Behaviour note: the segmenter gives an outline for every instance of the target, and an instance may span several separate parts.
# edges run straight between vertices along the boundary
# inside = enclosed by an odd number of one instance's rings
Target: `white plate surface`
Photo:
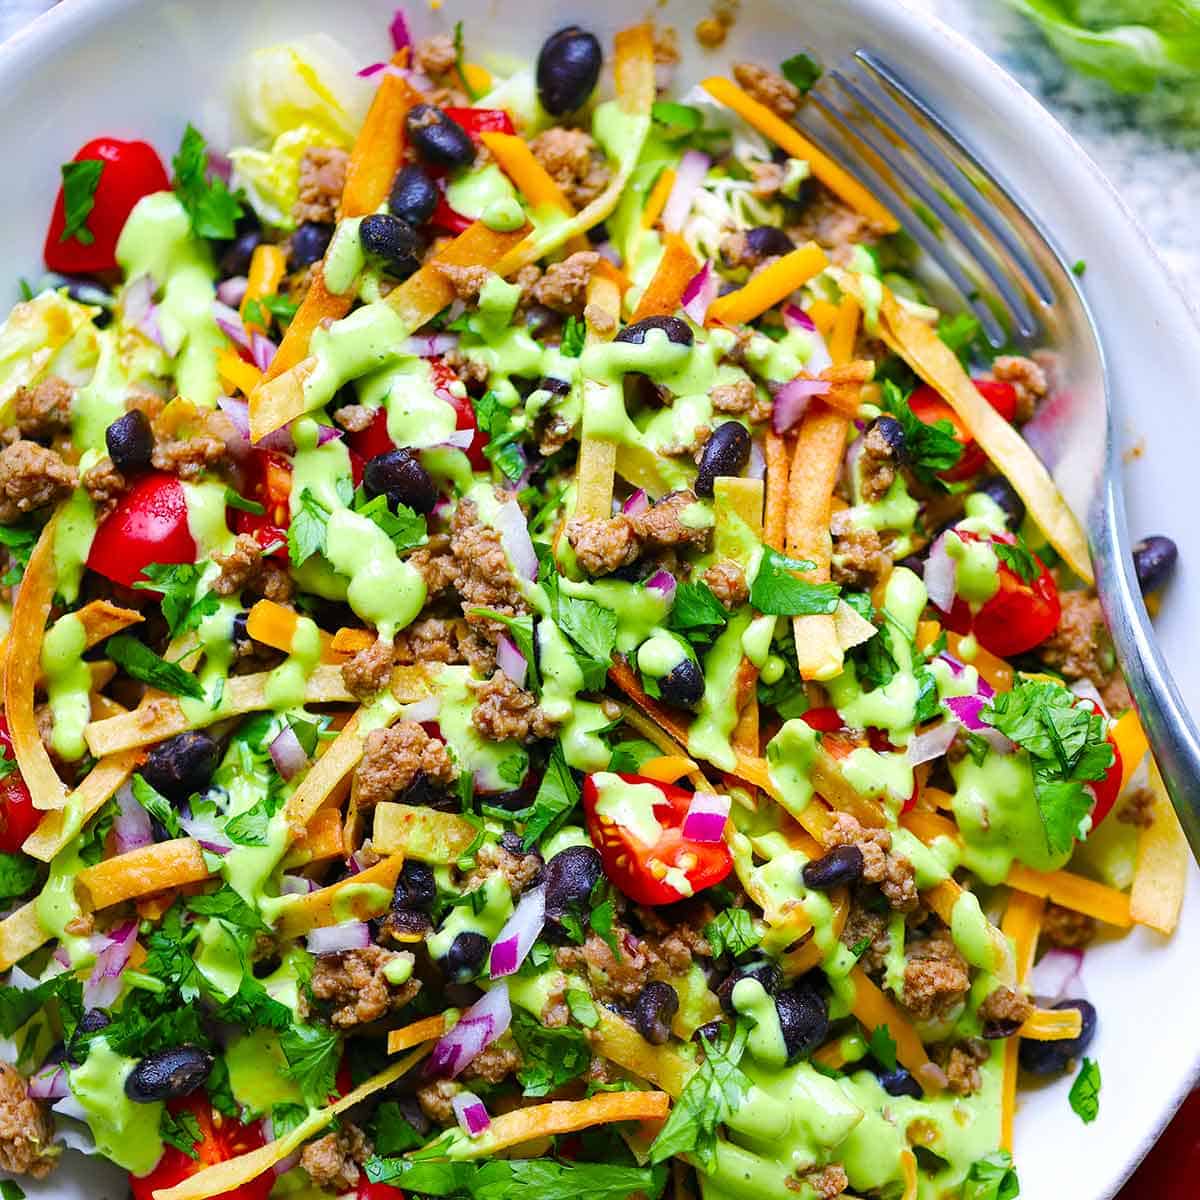
[[[701,56],[689,32],[709,6],[699,0],[666,0],[654,16],[679,28],[685,56],[679,79],[694,79],[739,58],[773,64],[807,45],[827,62],[862,44],[881,51],[922,89],[1054,231],[1069,261],[1086,260],[1084,287],[1100,328],[1113,380],[1120,440],[1131,453],[1126,479],[1131,533],[1167,533],[1180,544],[1181,564],[1157,622],[1183,695],[1200,710],[1200,641],[1194,634],[1200,585],[1200,532],[1194,488],[1200,439],[1194,388],[1200,377],[1200,336],[1183,298],[1104,179],[1066,133],[1010,78],[962,39],[897,0],[758,0],[746,5],[727,45],[717,55]],[[41,273],[40,249],[61,163],[79,144],[99,134],[147,138],[169,159],[188,119],[220,147],[230,132],[229,87],[245,51],[301,34],[325,30],[344,42],[364,64],[386,56],[392,3],[381,0],[66,0],[0,51],[0,158],[8,181],[0,224],[0,260],[5,281]],[[1134,1167],[1188,1089],[1200,1066],[1200,1025],[1193,1014],[1200,971],[1200,891],[1193,876],[1181,929],[1170,943],[1144,929],[1096,948],[1087,959],[1085,990],[1100,1011],[1100,1030],[1092,1051],[1104,1072],[1100,1117],[1085,1128],[1066,1106],[1067,1080],[1022,1095],[1017,1118],[1016,1147],[1024,1200],[1108,1200]],[[604,36],[646,14],[641,0],[612,0],[599,8],[547,0],[447,0],[436,15],[410,4],[410,18],[417,35],[463,20],[473,56],[503,53],[528,62],[547,33],[574,19]],[[72,1200],[123,1200],[124,1182],[73,1154],[59,1172],[29,1194]]]

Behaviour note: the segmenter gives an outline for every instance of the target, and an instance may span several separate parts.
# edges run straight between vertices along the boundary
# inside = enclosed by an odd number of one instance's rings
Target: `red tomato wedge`
[[[196,562],[197,549],[189,527],[185,493],[178,479],[165,473],[151,472],[141,477],[96,530],[86,566],[111,580],[128,587],[144,579],[143,569],[153,563],[175,564]]]
[[[404,1194],[400,1189],[388,1184],[369,1182],[364,1176],[359,1182],[354,1200],[404,1200]]]
[[[1093,830],[1106,818],[1113,808],[1120,793],[1124,767],[1119,747],[1111,734],[1106,739],[1113,752],[1113,761],[1102,779],[1087,784],[1088,789],[1092,792],[1095,802],[1091,814],[1092,826]],[[1084,704],[1091,708],[1097,715],[1103,716],[1100,706],[1084,696],[1075,707]]]
[[[1061,603],[1053,576],[1041,559],[1034,555],[1033,559],[1039,573],[1028,583],[1002,561],[998,566],[999,589],[974,615],[962,598],[956,598],[952,610],[945,620],[946,627],[961,635],[974,634],[980,644],[997,656],[1006,658],[1029,651],[1049,638],[1057,628],[1061,613]],[[964,540],[1016,543],[1012,534],[986,536],[959,529],[954,532]]]
[[[167,1144],[157,1166],[147,1175],[129,1177],[133,1200],[153,1200],[154,1191],[172,1187],[207,1167],[236,1158],[266,1144],[260,1122],[247,1126],[227,1117],[215,1115],[203,1092],[197,1092],[183,1099],[168,1101],[167,1107],[175,1115],[185,1111],[195,1118],[201,1132],[201,1139],[193,1145],[197,1155],[194,1159],[175,1147]],[[210,1200],[266,1200],[276,1181],[276,1175],[270,1170],[250,1182],[214,1196]]]
[[[955,438],[964,448],[960,461],[952,468],[939,472],[939,477],[951,482],[968,479],[982,471],[986,463],[986,455],[976,444],[956,411],[929,385],[921,385],[909,399],[910,409],[919,420],[930,426],[945,419],[953,426]],[[992,380],[973,380],[974,387],[986,399],[993,409],[1010,422],[1015,418],[1017,400],[1016,391],[1010,383]]]
[[[493,109],[451,106],[442,109],[446,116],[460,124],[473,140],[478,141],[481,134],[485,132],[497,132],[512,135],[515,131],[514,125],[508,112],[502,109]]]
[[[679,787],[630,774],[618,776],[627,783],[654,787],[662,798],[653,804],[653,815],[662,830],[653,846],[640,841],[629,828],[601,816],[597,810],[599,795],[593,774],[584,778],[582,797],[590,838],[601,855],[606,876],[625,895],[636,902],[653,906],[678,902],[685,895],[665,880],[668,870],[673,868],[683,872],[693,893],[721,882],[732,870],[732,858],[724,842],[699,842],[684,838],[681,830],[694,794]]]
[[[283,455],[274,451],[252,450],[247,464],[245,489],[248,498],[263,506],[265,512],[258,514],[235,510],[234,527],[237,532],[251,535],[264,550],[271,545],[276,547],[272,555],[287,560],[287,530],[290,524],[290,501],[292,470],[289,460]]]
[[[73,162],[93,161],[103,164],[92,197],[92,207],[82,227],[64,239],[66,216],[64,187],[59,188],[44,246],[44,259],[49,269],[67,274],[93,274],[116,269],[116,245],[128,215],[141,197],[170,188],[167,173],[155,150],[145,142],[102,137],[88,142],[74,155]]]
[[[0,780],[0,851],[15,854],[40,823],[42,813],[34,808],[30,793],[19,772],[15,768]],[[0,744],[4,759],[11,763],[14,757],[10,732],[5,718],[0,714]]]

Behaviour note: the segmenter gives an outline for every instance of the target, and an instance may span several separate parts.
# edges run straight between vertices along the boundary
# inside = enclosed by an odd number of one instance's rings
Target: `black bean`
[[[253,641],[248,632],[248,611],[244,610],[235,614],[232,629],[234,647],[240,651],[251,646]]]
[[[715,480],[719,476],[738,476],[748,463],[751,451],[751,438],[747,429],[737,421],[726,421],[714,430],[703,447],[700,458],[695,489],[697,495],[712,498]]]
[[[467,131],[457,122],[433,105],[419,104],[410,109],[406,119],[406,127],[409,142],[422,160],[433,165],[445,167],[469,166],[475,159],[475,147]]]
[[[426,911],[432,907],[437,895],[437,888],[432,867],[408,858],[404,863],[395,885],[392,903],[393,910],[419,910]]]
[[[142,411],[135,409],[126,413],[108,426],[105,436],[106,445],[114,467],[123,474],[128,475],[150,468],[154,440],[149,420]]]
[[[388,202],[388,209],[391,214],[416,227],[425,223],[436,208],[439,196],[437,187],[421,167],[414,163],[401,168],[394,179]]]
[[[923,1092],[920,1085],[912,1074],[900,1065],[890,1071],[872,1063],[870,1068],[884,1090],[890,1095],[896,1097],[906,1096],[916,1099],[922,1098]]]
[[[732,993],[737,983],[746,978],[756,979],[769,994],[775,994],[782,986],[783,976],[779,967],[769,959],[761,959],[736,966],[717,989],[717,995],[723,1010],[730,1016],[737,1016],[732,1000]]]
[[[746,231],[745,238],[747,248],[756,256],[760,258],[784,255],[795,249],[794,243],[784,230],[775,226],[759,226]]]
[[[877,431],[882,437],[897,460],[904,460],[906,452],[906,444],[903,428],[895,418],[887,415],[880,415],[872,424],[871,428]]]
[[[842,845],[834,848],[821,858],[806,863],[801,873],[806,887],[824,891],[840,886],[857,882],[863,874],[864,864],[862,852],[856,845]]]
[[[704,693],[705,683],[703,673],[697,662],[689,656],[685,656],[668,674],[660,678],[657,682],[663,700],[670,705],[689,708],[693,707],[699,703]]]
[[[236,237],[228,243],[220,258],[218,266],[220,279],[225,279],[237,276],[244,276],[248,274],[253,252],[263,239],[261,230],[253,229]]]
[[[985,1021],[981,1031],[981,1036],[988,1040],[1001,1040],[1013,1036],[1020,1029],[1022,1022],[1012,1018],[1004,1018]]]
[[[586,236],[589,242],[593,245],[598,245],[602,244],[610,239],[610,232],[607,226],[603,221],[587,230]]]
[[[1157,535],[1140,540],[1133,548],[1134,565],[1140,587],[1144,594],[1157,591],[1164,585],[1174,569],[1178,558],[1178,549],[1173,540],[1165,536]]]
[[[896,565],[910,570],[919,577],[923,578],[925,563],[924,559],[917,555],[909,555],[899,561]]]
[[[775,1003],[786,1048],[789,1065],[802,1056],[809,1053],[823,1042],[828,1032],[829,1025],[827,1004],[824,997],[814,988],[801,984],[776,993]]]
[[[537,388],[543,390],[547,391],[555,395],[566,395],[570,393],[571,389],[571,385],[568,381],[562,380],[552,377],[543,377],[538,380]]]
[[[722,1020],[713,1020],[699,1027],[693,1035],[692,1040],[698,1042],[702,1038],[715,1045],[726,1025]]]
[[[694,334],[690,326],[680,318],[669,316],[651,316],[635,322],[627,326],[617,333],[614,341],[640,345],[644,344],[647,331],[654,329],[661,329],[667,334],[668,340],[676,344],[691,346],[694,342]]]
[[[65,1057],[73,1062],[82,1060],[85,1055],[83,1049],[86,1039],[86,1035],[107,1027],[111,1022],[110,1014],[99,1008],[92,1008],[84,1012],[79,1021],[73,1034],[65,1048]]]
[[[545,110],[552,115],[559,116],[577,109],[584,104],[595,87],[602,64],[602,49],[596,37],[576,26],[568,26],[552,34],[544,43],[538,57],[536,76],[539,97]]]
[[[1053,1005],[1054,1010],[1078,1009],[1082,1017],[1081,1033],[1077,1038],[1051,1041],[1021,1039],[1019,1050],[1019,1061],[1022,1068],[1032,1074],[1040,1076],[1051,1076],[1063,1074],[1075,1059],[1081,1056],[1089,1047],[1095,1035],[1097,1023],[1097,1011],[1091,1003],[1083,999],[1067,999]]]
[[[561,917],[565,911],[585,905],[602,873],[601,859],[597,850],[589,845],[574,845],[559,851],[546,864],[544,878],[547,915],[554,918]]]
[[[205,790],[218,763],[220,755],[220,745],[208,734],[198,731],[187,731],[155,746],[151,751],[141,769],[141,774],[148,783],[174,803],[182,803],[195,793]]]
[[[294,231],[290,238],[287,262],[288,270],[294,271],[319,261],[324,255],[334,233],[334,227],[331,223],[305,222]]]
[[[529,807],[532,798],[531,789],[524,786],[495,793],[481,792],[475,792],[478,797],[490,806],[514,813]]]
[[[363,485],[368,497],[385,494],[392,509],[401,503],[418,513],[427,514],[435,507],[438,497],[436,485],[415,454],[406,447],[375,456],[366,463],[363,470]]]
[[[463,983],[475,977],[490,949],[491,942],[483,935],[472,931],[464,931],[457,934],[440,964],[443,971],[456,982]]]
[[[1018,529],[1024,520],[1026,509],[1023,501],[1006,477],[994,476],[982,482],[976,490],[985,494],[997,504],[1006,514],[1006,523],[1009,529]]]
[[[671,1037],[671,1022],[679,1007],[678,994],[670,984],[653,980],[643,988],[635,1004],[635,1025],[644,1039],[654,1045],[664,1045]]]
[[[124,1089],[127,1097],[136,1103],[149,1103],[187,1096],[198,1089],[208,1077],[214,1064],[214,1057],[207,1051],[195,1046],[185,1045],[146,1056],[137,1062],[125,1081]]]
[[[384,261],[389,274],[399,278],[406,278],[418,269],[421,246],[420,239],[411,225],[400,218],[389,214],[371,214],[362,219],[359,226],[359,237],[364,252],[376,255]]]

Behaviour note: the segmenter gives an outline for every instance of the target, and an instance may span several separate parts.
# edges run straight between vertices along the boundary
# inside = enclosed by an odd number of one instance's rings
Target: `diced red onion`
[[[180,816],[180,825],[183,830],[209,852],[221,855],[227,854],[232,848],[232,842],[217,823],[215,817],[206,817]]]
[[[315,890],[317,885],[314,881],[304,876],[283,874],[280,879],[280,895],[303,895]]]
[[[152,844],[154,840],[150,815],[135,798],[129,785],[125,784],[117,791],[116,798],[119,810],[113,826],[114,837],[118,853],[125,853]]]
[[[966,669],[966,665],[948,653],[943,652],[938,657],[949,665],[952,674],[956,677],[961,676]],[[995,695],[995,689],[980,675],[977,679],[976,692],[988,700]]]
[[[289,427],[283,426],[255,442],[257,448],[275,451],[287,455],[294,453],[295,447],[294,441]]]
[[[309,760],[293,728],[286,724],[269,745],[269,753],[279,773],[285,780],[289,780],[308,767]]]
[[[404,13],[403,8],[397,8],[389,26],[389,31],[394,49],[397,52],[413,44]]]
[[[496,657],[497,667],[519,688],[524,686],[526,676],[528,668],[527,660],[515,643],[507,634],[501,634],[497,644]]]
[[[400,74],[400,70],[391,66],[391,64],[381,61],[377,61],[359,69],[356,73],[359,78],[370,78],[381,73],[396,74]]]
[[[666,605],[670,606],[674,600],[677,585],[675,577],[668,571],[660,569],[646,581],[644,585],[647,590],[659,593]]]
[[[619,268],[623,267],[623,258],[616,246],[612,241],[605,241],[592,247],[597,254],[602,258]]]
[[[221,281],[216,288],[217,299],[223,304],[235,309],[242,302],[248,287],[248,280],[246,276],[239,275]]]
[[[720,281],[710,261],[706,261],[699,272],[689,280],[682,294],[682,308],[686,315],[698,325],[703,323],[710,305],[718,297]]]
[[[943,533],[932,543],[925,563],[923,576],[929,600],[932,604],[944,613],[949,613],[954,603],[956,579],[956,564],[946,551],[946,533]]]
[[[914,766],[937,759],[945,754],[958,732],[956,722],[946,721],[925,732],[913,735],[907,747],[907,761]]]
[[[277,350],[276,344],[262,333],[254,331],[251,335],[249,350],[255,365],[261,371],[266,371],[269,367]]]
[[[244,399],[222,395],[217,397],[217,403],[221,410],[228,416],[243,439],[249,441],[248,402]]]
[[[772,427],[775,433],[781,434],[789,430],[798,423],[803,416],[812,398],[827,395],[833,384],[823,380],[798,378],[785,384],[775,393],[772,414]]]
[[[157,320],[157,308],[153,300],[156,287],[155,281],[148,275],[141,275],[126,287],[121,303],[122,313],[127,324],[136,329],[170,354]]]
[[[1083,991],[1081,975],[1085,952],[1081,949],[1052,947],[1048,949],[1031,971],[1031,983],[1033,991],[1038,995],[1056,1002],[1068,996],[1077,997]]]
[[[794,327],[809,332],[816,332],[816,326],[810,316],[798,305],[792,302],[788,302],[783,306],[781,311],[785,323],[789,328]]]
[[[400,715],[403,720],[419,723],[436,721],[440,713],[441,703],[440,697],[434,696],[425,699],[407,704],[400,708]]]
[[[457,348],[459,341],[458,335],[451,333],[437,333],[425,335],[410,336],[403,345],[403,353],[423,358],[439,357]]]
[[[628,516],[638,516],[649,508],[649,499],[645,490],[639,488],[623,503],[621,511]]]
[[[137,921],[128,921],[101,939],[104,944],[98,954],[95,968],[84,986],[84,1003],[87,1008],[108,1008],[114,1003],[121,991],[120,976],[130,957],[136,938],[138,926]]]
[[[697,150],[688,150],[683,156],[676,171],[675,179],[662,213],[662,227],[667,232],[678,233],[689,214],[694,196],[702,182],[711,162],[708,156]]]
[[[482,1100],[472,1092],[464,1091],[455,1095],[452,1099],[452,1107],[461,1129],[469,1136],[475,1136],[485,1131],[490,1125],[490,1117]]]
[[[442,444],[457,449],[466,451],[470,446],[475,436],[475,430],[469,428],[455,430],[446,436]]]
[[[982,720],[980,714],[988,698],[977,693],[970,696],[948,698],[943,702],[954,718],[964,729],[981,737],[988,742],[991,747],[1001,754],[1009,754],[1015,752],[1016,746],[1007,736]]]
[[[343,431],[333,426],[323,424],[318,426],[318,432],[317,445],[322,446],[334,440],[341,440],[343,437]]]
[[[35,1100],[63,1100],[69,1093],[66,1073],[61,1064],[48,1064],[30,1077],[28,1084],[28,1095]]]
[[[237,310],[217,300],[213,302],[212,307],[214,318],[218,327],[226,336],[238,346],[251,351],[252,341]]]
[[[691,801],[683,822],[682,831],[684,838],[700,843],[713,843],[721,841],[730,810],[731,800],[728,795],[705,792],[696,792]]]
[[[466,1068],[482,1050],[504,1034],[511,1023],[512,1013],[507,984],[499,981],[478,1001],[465,1011],[457,1024],[436,1043],[425,1069],[427,1076],[454,1078]]]
[[[538,562],[524,515],[515,500],[508,500],[497,508],[494,523],[506,552],[518,576],[529,581],[536,581],[538,573]]]
[[[208,173],[217,177],[227,184],[231,181],[232,173],[232,163],[228,156],[221,152],[208,147],[206,152]]]
[[[746,477],[760,480],[765,478],[766,466],[764,451],[760,441],[756,439],[751,442],[750,456],[746,469]]]
[[[341,953],[352,950],[367,948],[370,944],[370,928],[365,922],[351,920],[332,926],[315,928],[307,934],[307,948],[313,955],[323,955]]]
[[[543,928],[545,920],[545,894],[543,888],[539,887],[526,892],[521,898],[514,912],[499,933],[491,949],[490,964],[490,978],[497,979],[514,973],[522,964]]]

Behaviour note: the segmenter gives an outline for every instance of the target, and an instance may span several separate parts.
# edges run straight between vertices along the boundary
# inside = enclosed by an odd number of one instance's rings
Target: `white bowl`
[[[1200,575],[1200,526],[1189,481],[1199,469],[1195,382],[1200,379],[1200,337],[1186,304],[1125,209],[1080,147],[1011,78],[953,32],[896,0],[757,0],[745,6],[726,46],[713,56],[699,53],[690,30],[709,8],[702,0],[667,0],[653,15],[679,28],[684,56],[679,79],[691,80],[740,58],[771,64],[806,46],[827,62],[863,44],[887,54],[1053,229],[1071,261],[1086,260],[1084,287],[1100,328],[1119,406],[1119,435],[1129,448],[1128,505],[1132,535],[1167,533],[1179,543],[1182,561],[1157,623],[1183,695],[1200,709],[1200,640],[1194,636]],[[169,159],[189,118],[219,147],[229,132],[228,90],[245,51],[293,36],[324,30],[341,40],[364,64],[387,56],[390,0],[66,0],[0,50],[0,160],[11,183],[0,224],[0,260],[9,279],[39,275],[41,246],[61,164],[85,141],[101,133],[147,138]],[[1101,1025],[1092,1052],[1104,1073],[1099,1119],[1085,1127],[1067,1106],[1068,1080],[1023,1094],[1017,1116],[1016,1153],[1024,1200],[1104,1200],[1115,1193],[1185,1095],[1200,1066],[1200,1024],[1194,1015],[1200,953],[1200,896],[1193,877],[1181,929],[1170,942],[1142,929],[1088,953],[1085,990],[1099,1009]],[[414,35],[449,28],[462,17],[471,54],[485,61],[492,52],[530,61],[546,34],[574,18],[604,37],[646,15],[643,0],[611,0],[600,9],[540,0],[447,0],[436,14],[410,4]],[[69,1163],[30,1195],[116,1200],[125,1195],[123,1180],[72,1154]]]

